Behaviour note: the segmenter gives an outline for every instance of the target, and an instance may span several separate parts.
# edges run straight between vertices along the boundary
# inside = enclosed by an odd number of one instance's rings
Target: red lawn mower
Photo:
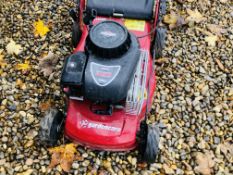
[[[165,36],[166,30],[158,25],[166,10],[166,0],[80,0],[77,4],[77,9],[69,11],[73,21],[72,38],[72,42],[75,49],[73,54],[66,58],[62,72],[61,79],[61,87],[67,98],[64,114],[59,110],[54,108],[47,111],[41,122],[40,134],[40,140],[48,144],[52,145],[56,144],[63,127],[65,136],[71,140],[80,144],[97,150],[120,151],[131,150],[137,147],[140,155],[143,160],[149,162],[154,162],[158,152],[159,136],[159,129],[157,125],[153,124],[147,124],[147,113],[151,110],[156,83],[155,73],[153,67],[155,59],[161,56],[165,40]]]

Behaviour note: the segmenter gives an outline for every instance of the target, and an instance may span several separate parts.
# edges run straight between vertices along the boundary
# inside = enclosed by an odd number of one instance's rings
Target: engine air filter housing
[[[125,53],[128,49],[129,49],[131,40],[130,41],[130,36],[127,29],[125,27],[118,23],[113,21],[103,21],[94,26],[90,29],[89,35],[87,41],[87,47],[88,51],[90,51],[94,54],[96,54],[105,58],[109,58],[118,57]]]

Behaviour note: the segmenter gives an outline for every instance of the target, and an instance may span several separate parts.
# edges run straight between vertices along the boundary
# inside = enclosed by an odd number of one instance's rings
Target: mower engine
[[[130,34],[124,26],[114,21],[103,21],[92,27],[86,41],[85,52],[78,52],[72,55],[66,60],[61,79],[61,83],[69,97],[72,99],[76,99],[81,100],[86,99],[96,104],[101,104],[116,105],[122,103],[123,100],[126,100],[127,94],[129,93],[128,101],[132,101],[137,95],[132,84],[132,79],[136,78],[133,83],[137,85],[137,81],[140,81],[139,77],[134,75],[137,68],[138,70],[138,74],[145,60],[140,60],[141,53],[139,48],[139,44],[134,34]],[[137,66],[140,62],[141,66]],[[129,90],[131,85],[133,87]]]

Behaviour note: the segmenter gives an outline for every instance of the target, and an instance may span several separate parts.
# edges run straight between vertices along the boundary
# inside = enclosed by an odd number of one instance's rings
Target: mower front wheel
[[[47,111],[46,111],[45,115],[42,119],[40,123],[39,137],[42,144],[44,144],[50,146],[54,146],[57,142],[61,134],[62,128],[64,121],[64,116],[62,112],[57,109],[53,108],[51,108]]]
[[[72,44],[74,48],[77,46],[80,40],[82,33],[82,32],[79,25],[76,21],[73,22],[72,31]]]
[[[159,149],[159,144],[160,136],[159,127],[154,124],[151,124],[149,125],[145,123],[141,123],[140,132],[139,130],[138,139],[139,159],[145,162],[150,163],[154,163],[158,153]]]
[[[154,42],[153,49],[153,56],[156,60],[157,59],[162,57],[162,52],[165,45],[166,33],[166,29],[162,27],[158,27],[156,30]]]

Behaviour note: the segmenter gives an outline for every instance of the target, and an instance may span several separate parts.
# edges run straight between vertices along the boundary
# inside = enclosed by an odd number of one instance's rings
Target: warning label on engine
[[[128,28],[127,29],[131,30],[140,31],[144,31],[145,27],[145,21],[143,20],[138,20],[130,19],[126,19],[124,23],[126,24],[124,25]]]

